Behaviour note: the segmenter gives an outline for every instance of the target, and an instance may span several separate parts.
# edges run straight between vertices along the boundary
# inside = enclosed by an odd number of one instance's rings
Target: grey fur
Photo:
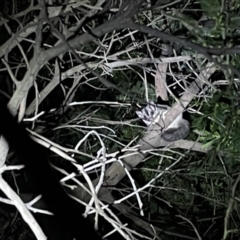
[[[164,129],[164,122],[160,120],[165,120],[165,115],[168,110],[170,107],[166,105],[158,105],[151,101],[147,106],[140,111],[136,111],[136,113],[143,121],[148,127],[150,127],[155,124],[159,125],[162,129]],[[162,138],[166,141],[174,141],[179,140],[184,138],[188,135],[190,130],[190,126],[188,121],[182,118],[182,114],[181,114],[166,128],[168,129],[163,130],[162,136]]]
[[[188,136],[190,129],[190,125],[188,121],[184,119],[181,119],[178,123],[178,128],[169,128],[163,132],[162,137],[165,141],[174,141],[178,140],[183,139]]]

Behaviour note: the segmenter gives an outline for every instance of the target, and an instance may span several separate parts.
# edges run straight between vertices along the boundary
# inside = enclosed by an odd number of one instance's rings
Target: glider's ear
[[[136,111],[136,113],[138,116],[138,117],[142,119],[143,117],[143,115],[141,111]]]

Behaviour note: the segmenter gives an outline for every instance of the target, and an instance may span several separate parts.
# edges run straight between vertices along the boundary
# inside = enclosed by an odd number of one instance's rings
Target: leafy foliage
[[[79,165],[86,165],[95,160],[101,163],[115,157],[118,161],[128,148],[134,147],[147,130],[143,123],[137,119],[135,111],[145,106],[146,102],[152,100],[156,102],[155,79],[158,64],[162,64],[162,57],[169,60],[166,76],[166,83],[169,87],[169,103],[175,103],[196,79],[202,77],[201,73],[212,60],[219,70],[209,79],[202,79],[204,82],[201,94],[197,95],[188,107],[189,112],[186,117],[190,120],[191,132],[187,140],[202,144],[203,152],[190,149],[172,149],[170,145],[165,148],[151,149],[143,162],[130,172],[132,179],[127,177],[114,188],[109,188],[117,199],[135,191],[132,197],[123,202],[137,213],[140,209],[139,197],[142,202],[146,221],[152,224],[150,230],[143,229],[138,222],[127,221],[130,229],[147,235],[153,230],[161,233],[161,239],[195,239],[197,234],[203,239],[234,239],[240,236],[239,230],[240,222],[238,211],[239,207],[239,183],[234,191],[234,185],[237,181],[239,172],[240,132],[239,70],[240,6],[239,1],[204,0],[196,1],[183,1],[145,1],[141,9],[132,19],[138,23],[168,35],[169,39],[157,37],[153,34],[145,34],[131,29],[115,30],[102,36],[95,35],[94,30],[110,20],[117,10],[118,4],[123,1],[116,1],[114,6],[109,7],[110,1],[106,1],[100,6],[94,6],[98,1],[79,1],[65,13],[66,4],[58,16],[51,16],[51,9],[56,9],[62,5],[61,1],[51,1],[47,4],[49,19],[53,25],[44,24],[41,51],[57,48],[63,41],[56,33],[56,28],[69,43],[80,36],[94,37],[94,41],[84,45],[80,44],[74,50],[83,62],[79,63],[70,49],[51,59],[37,70],[34,79],[34,86],[30,89],[27,100],[27,109],[36,100],[36,104],[24,118],[38,117],[30,123],[26,121],[27,127],[39,134],[47,141],[52,141],[49,148],[54,144],[60,149],[65,148],[67,157],[73,157]],[[9,50],[4,56],[16,78],[22,79],[31,67],[35,38],[35,31],[23,37],[20,34],[37,23],[33,22],[39,9],[17,15],[11,3],[5,1],[4,6],[5,11],[1,13],[6,22],[0,26],[1,36],[0,41],[1,45],[10,39]],[[1,99],[12,97],[16,89],[9,76],[8,68],[2,64],[0,81]],[[52,151],[50,160],[54,165],[71,173],[76,171],[76,167],[57,153]],[[17,221],[5,239],[16,239],[17,231],[21,239],[27,239],[28,231],[21,228]],[[100,168],[92,168],[88,173],[91,178],[99,177]],[[28,1],[16,1],[20,11],[25,11]],[[164,43],[173,50],[166,56],[161,56]],[[99,153],[104,144],[107,157],[99,159]],[[225,53],[222,49],[226,47],[232,49],[236,48],[236,53]],[[25,176],[21,173],[17,182],[24,182]],[[4,229],[4,222],[12,216],[4,216],[1,223]],[[9,164],[15,164],[16,158],[9,158]],[[85,181],[82,175],[76,175],[79,181]],[[177,37],[180,43],[174,42],[170,36]],[[134,184],[138,189],[147,186],[136,194]],[[17,40],[16,46],[11,49],[11,43]],[[196,48],[187,45],[190,41],[195,44]],[[209,52],[214,47],[216,55]],[[119,213],[119,220],[126,221]],[[106,232],[112,231],[112,227],[106,228]],[[61,171],[58,178],[64,178]],[[46,113],[38,116],[42,110]],[[190,60],[183,60],[188,55]],[[71,179],[67,184],[73,184]],[[30,190],[35,191],[30,184]],[[100,76],[104,78],[105,82],[101,80]],[[128,229],[120,227],[122,231]],[[14,11],[10,11],[10,5]],[[13,20],[18,17],[18,21]]]

